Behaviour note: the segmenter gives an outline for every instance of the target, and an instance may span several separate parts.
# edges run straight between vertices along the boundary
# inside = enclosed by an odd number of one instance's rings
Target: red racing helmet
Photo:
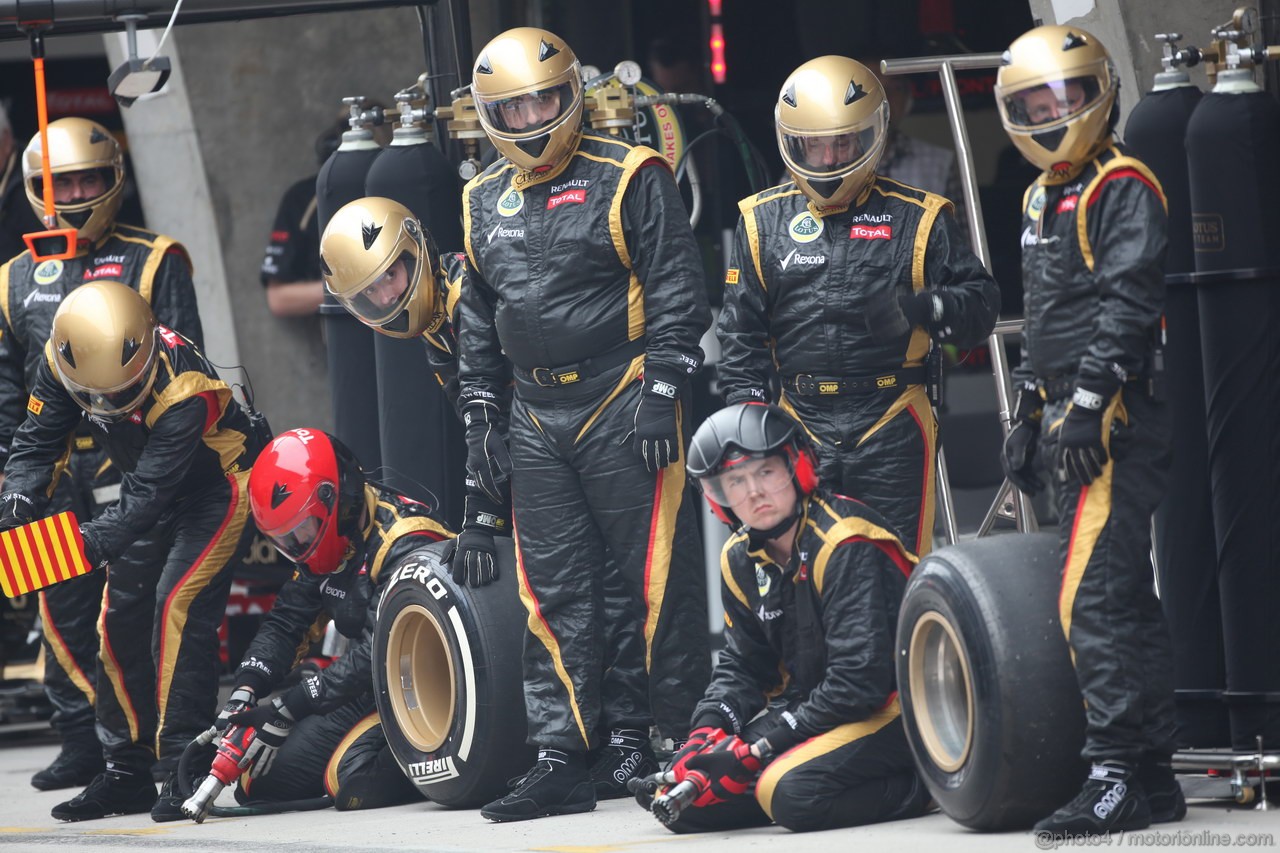
[[[249,480],[249,495],[252,514],[259,529],[285,557],[318,576],[343,570],[351,555],[361,549],[363,538],[360,521],[365,504],[365,475],[352,453],[337,439],[319,430],[309,429],[291,429],[277,436],[260,455],[252,469]]]

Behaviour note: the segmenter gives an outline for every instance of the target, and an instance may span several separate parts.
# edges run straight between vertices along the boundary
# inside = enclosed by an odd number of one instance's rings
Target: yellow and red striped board
[[[84,548],[76,517],[72,512],[68,511],[15,528],[0,532],[0,585],[8,598],[26,594],[87,573],[91,568],[84,555]]]

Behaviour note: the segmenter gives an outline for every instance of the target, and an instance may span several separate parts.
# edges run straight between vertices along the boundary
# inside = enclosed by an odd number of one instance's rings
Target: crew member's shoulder
[[[856,499],[820,488],[809,497],[809,521],[822,535],[847,539],[847,531],[855,528],[864,530],[869,534],[866,538],[896,538],[887,522],[876,509]]]
[[[507,187],[510,182],[511,174],[515,172],[515,166],[505,158],[500,158],[464,185],[463,193],[464,198],[488,192],[494,192]]]
[[[771,187],[742,199],[738,203],[739,210],[744,214],[757,208],[763,208],[767,210],[790,212],[794,210],[807,207],[807,199],[793,181],[787,181],[781,184]]]
[[[907,205],[916,206],[922,208],[938,208],[949,206],[950,202],[944,197],[893,179],[877,175],[871,187],[872,191],[884,198],[886,206]]]
[[[573,155],[577,157],[586,157],[592,160],[610,162],[621,168],[626,162],[644,162],[655,159],[663,161],[662,154],[650,147],[607,135],[586,131],[585,130]]]

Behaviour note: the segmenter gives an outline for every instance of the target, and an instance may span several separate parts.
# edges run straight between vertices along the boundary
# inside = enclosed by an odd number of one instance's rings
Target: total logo
[[[505,194],[500,197],[497,203],[497,210],[500,215],[506,217],[510,217],[516,215],[523,209],[524,201],[524,196],[522,192],[514,187],[510,187]]]
[[[813,216],[807,209],[793,217],[788,225],[788,231],[792,239],[799,243],[808,243],[814,241],[823,233],[824,227],[823,220]]]
[[[821,266],[827,264],[827,256],[820,254],[806,254],[802,253],[797,249],[792,249],[787,255],[780,259],[780,265],[784,271],[793,264],[798,267],[807,266]]]

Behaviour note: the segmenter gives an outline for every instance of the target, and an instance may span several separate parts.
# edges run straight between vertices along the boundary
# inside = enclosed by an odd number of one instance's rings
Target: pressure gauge
[[[615,66],[614,73],[617,79],[625,86],[632,87],[639,83],[642,77],[642,70],[637,62],[630,60],[625,60],[620,62]]]

